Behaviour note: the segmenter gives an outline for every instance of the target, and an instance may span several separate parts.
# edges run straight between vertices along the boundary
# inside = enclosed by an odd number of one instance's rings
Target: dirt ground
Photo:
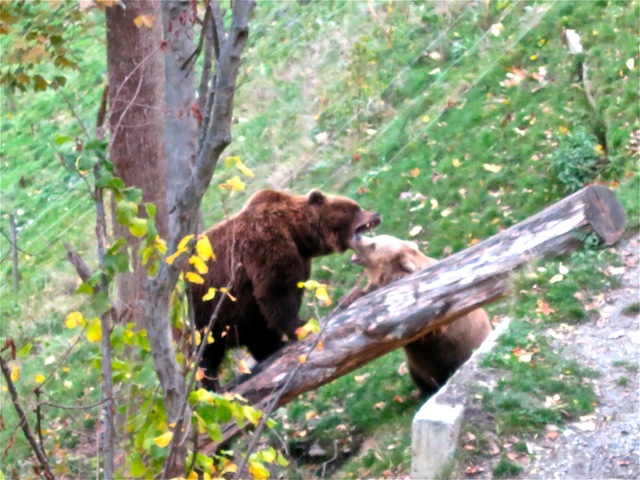
[[[621,287],[605,294],[605,304],[601,309],[600,318],[587,323],[566,334],[562,334],[558,341],[587,365],[602,373],[594,382],[600,402],[592,415],[566,427],[555,440],[540,442],[534,450],[535,459],[523,474],[523,478],[540,479],[635,479],[640,478],[640,389],[638,368],[640,364],[640,316],[636,313],[627,312],[628,307],[639,301],[640,289],[640,275],[638,255],[640,248],[640,238],[636,235],[619,246],[626,266]]]
[[[559,351],[582,361],[586,365],[600,372],[600,376],[592,381],[599,400],[594,412],[554,431],[549,431],[526,440],[527,452],[512,459],[524,468],[517,478],[534,479],[640,479],[640,316],[637,311],[637,303],[640,299],[640,238],[637,233],[614,246],[621,254],[625,265],[610,273],[623,275],[620,288],[603,293],[598,317],[590,321],[570,328],[556,327],[548,333],[556,339]],[[493,469],[500,454],[474,462],[473,469],[463,465],[451,478],[493,479]],[[480,426],[491,421],[480,406],[472,402],[465,411],[464,422]],[[477,372],[480,380],[492,385],[497,379],[486,377],[486,372]]]

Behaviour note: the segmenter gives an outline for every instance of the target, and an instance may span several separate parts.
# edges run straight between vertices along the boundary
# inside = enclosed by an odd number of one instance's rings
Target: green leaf
[[[136,216],[138,212],[138,207],[137,203],[129,201],[124,200],[117,203],[116,210],[116,219],[121,225],[128,226]]]
[[[141,202],[143,197],[142,190],[138,188],[132,187],[127,187],[122,193],[127,201],[131,202],[136,204],[136,207]]]
[[[94,293],[94,289],[92,286],[85,282],[84,282],[76,289],[75,294],[84,294],[91,295]]]
[[[81,155],[76,158],[75,164],[76,170],[83,172],[90,171],[93,167],[95,163],[94,159],[84,155]]]
[[[228,405],[222,402],[219,402],[218,405],[217,416],[218,414],[218,419],[220,422],[225,423],[231,420],[233,415],[233,413],[231,409]]]
[[[132,477],[137,478],[145,478],[146,476],[145,474],[147,469],[139,453],[135,452],[127,456],[128,470]]]
[[[74,141],[73,137],[66,135],[57,135],[54,139],[54,143],[58,145],[60,145]]]
[[[114,178],[112,174],[109,172],[102,172],[99,178],[96,179],[95,184],[96,188],[111,188],[110,183]]]
[[[215,422],[213,423],[207,423],[207,430],[210,437],[210,438],[216,442],[220,442],[223,440],[223,436],[221,427],[219,423]]]
[[[137,218],[132,218],[129,224],[129,230],[132,235],[136,237],[140,238],[146,235],[148,228],[148,224],[146,219],[139,218],[135,217]]]
[[[18,350],[17,355],[20,358],[27,358],[32,348],[32,344],[30,341]]]
[[[84,149],[87,150],[93,151],[100,154],[104,154],[105,153],[108,146],[107,142],[103,140],[92,140],[90,141],[84,145]]]
[[[109,310],[112,306],[110,301],[106,292],[99,292],[93,296],[90,302],[90,306],[93,311],[98,315],[102,314]]]
[[[126,239],[124,238],[119,238],[116,242],[107,249],[107,253],[116,253],[121,248],[126,245]]]
[[[154,219],[155,217],[156,211],[156,207],[153,203],[147,202],[146,204],[145,202],[145,207],[147,214],[150,219]]]

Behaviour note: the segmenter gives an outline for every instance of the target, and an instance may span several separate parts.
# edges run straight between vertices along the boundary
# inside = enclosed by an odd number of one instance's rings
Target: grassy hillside
[[[229,174],[221,165],[202,208],[208,224],[239,208],[250,194],[263,187],[287,188],[300,194],[314,188],[350,196],[384,217],[378,232],[416,240],[427,254],[439,258],[478,242],[527,217],[587,183],[600,182],[613,187],[627,208],[630,228],[638,228],[639,208],[638,146],[640,126],[638,106],[638,3],[613,1],[392,2],[346,1],[316,2],[258,2],[237,102],[234,141],[227,153],[239,156],[256,174],[245,192],[229,194],[216,188]],[[73,42],[82,69],[74,74],[63,91],[76,113],[72,113],[60,93],[2,94],[1,231],[8,234],[8,214],[15,213],[19,226],[21,292],[12,292],[11,267],[6,257],[1,266],[1,337],[12,336],[20,346],[32,342],[44,361],[22,374],[25,393],[33,388],[27,375],[43,369],[45,358],[62,349],[69,339],[62,326],[65,314],[80,301],[72,295],[78,283],[64,259],[63,242],[69,241],[90,257],[93,251],[91,206],[81,180],[61,167],[55,143],[56,135],[80,135],[77,116],[91,126],[105,79],[103,46],[98,26],[94,37]],[[277,448],[285,447],[294,461],[285,476],[307,477],[312,473],[339,477],[400,476],[409,470],[410,419],[421,403],[403,369],[401,352],[396,352],[301,398],[278,413],[282,426],[272,440]],[[548,285],[559,264],[550,262],[541,266],[545,271],[524,279],[521,290],[534,292],[490,307],[494,314],[509,313],[529,321],[526,328],[543,328],[537,323],[578,321],[587,314],[574,293],[594,291],[615,282],[600,271],[616,259],[594,248],[564,260],[571,273],[564,282]],[[312,277],[329,284],[334,301],[355,284],[358,272],[345,253],[317,260]],[[569,28],[579,33],[584,53],[569,54],[563,34]],[[532,312],[541,298],[557,312],[538,322]],[[85,395],[82,378],[74,379],[73,395]],[[5,420],[13,418],[3,396],[2,410]],[[0,253],[5,257],[10,244],[2,237]],[[18,445],[9,455],[26,452]],[[514,335],[526,338],[527,329]]]

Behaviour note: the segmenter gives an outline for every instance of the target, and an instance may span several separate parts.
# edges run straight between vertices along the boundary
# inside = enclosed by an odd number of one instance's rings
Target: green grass
[[[522,466],[510,460],[503,456],[501,457],[499,462],[493,470],[493,474],[495,478],[512,478],[517,477],[518,474],[522,472],[523,468]]]
[[[464,249],[532,215],[585,182],[600,182],[613,187],[626,211],[630,231],[640,228],[640,185],[633,133],[640,129],[638,106],[637,2],[490,2],[450,4],[448,12],[438,11],[434,2],[259,2],[251,32],[235,114],[234,141],[226,153],[239,156],[256,174],[245,192],[228,194],[216,187],[231,174],[220,166],[202,208],[207,225],[237,210],[256,189],[275,186],[303,193],[314,187],[350,196],[384,217],[378,231],[404,238],[423,227],[413,238],[425,252],[437,258]],[[93,212],[82,181],[61,167],[56,144],[56,135],[80,136],[81,128],[59,95],[53,92],[2,95],[0,174],[2,232],[8,232],[8,213],[17,213],[20,246],[28,253],[20,256],[21,291],[13,293],[10,262],[1,263],[0,337],[13,337],[19,348],[31,342],[42,360],[22,367],[20,393],[30,399],[34,375],[45,370],[44,360],[64,349],[69,337],[62,327],[66,313],[82,306],[82,298],[73,295],[79,281],[64,257],[63,242],[70,241],[90,262],[94,257]],[[499,432],[534,432],[550,422],[560,422],[589,411],[597,400],[587,379],[594,375],[562,355],[544,335],[546,328],[587,321],[591,296],[617,286],[620,280],[604,273],[607,265],[620,265],[614,253],[593,245],[561,259],[536,263],[514,281],[511,296],[488,311],[514,317],[514,325],[486,366],[502,370],[504,378],[492,392],[482,393],[485,406],[494,413]],[[305,478],[324,469],[334,477],[400,477],[409,471],[410,419],[420,404],[408,375],[397,373],[404,356],[399,350],[300,398],[279,412],[281,440],[300,461],[282,475]],[[79,54],[81,70],[71,73],[64,91],[83,122],[92,126],[106,75],[102,25],[89,35],[72,41],[68,47]],[[314,263],[313,278],[329,284],[334,302],[353,286],[359,273],[346,254],[322,258]],[[90,349],[81,349],[51,394],[64,401],[64,378],[74,383],[69,399],[86,393]],[[559,34],[563,27],[579,31],[586,54],[580,57],[567,55]],[[27,450],[19,434],[6,461],[25,458]],[[503,457],[494,475],[518,476],[513,463]],[[588,102],[581,71],[586,61],[596,109]],[[512,351],[538,348],[531,362],[520,362]],[[314,442],[328,453],[324,458],[303,458]],[[15,426],[15,417],[3,396],[2,415],[7,425]],[[80,458],[68,462],[73,473],[93,471]],[[508,86],[508,73],[527,71],[520,84]],[[545,407],[546,396],[559,395],[562,407]],[[572,166],[596,165],[592,169],[565,169],[564,158],[571,158]],[[499,36],[488,33],[489,26],[501,23]],[[8,251],[7,239],[0,237],[0,255]],[[67,431],[84,432],[82,424],[71,423]],[[76,440],[68,435],[62,440],[67,450]],[[304,306],[303,317],[315,316],[315,309]],[[51,416],[80,421],[57,410]],[[486,449],[486,442],[477,440],[478,452]],[[562,270],[563,280],[550,283]],[[634,57],[634,70],[626,65]]]

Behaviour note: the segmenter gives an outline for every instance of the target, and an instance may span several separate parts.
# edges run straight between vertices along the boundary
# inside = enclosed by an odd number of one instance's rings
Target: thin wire
[[[374,99],[381,98],[401,76],[409,70],[421,59],[425,52],[429,51],[433,45],[440,41],[451,29],[457,25],[464,15],[473,10],[472,6],[468,6],[447,28],[443,30],[437,38],[433,40],[406,66],[392,79],[386,87],[374,96],[368,97],[367,100],[369,102]],[[358,110],[333,135],[337,136],[345,130],[356,120],[360,113]],[[299,166],[290,174],[296,179],[308,165],[309,161],[305,162],[300,162]],[[325,147],[320,144],[309,157],[311,159],[315,158],[318,153]],[[396,117],[403,113],[408,109],[413,107],[413,103],[400,112]],[[367,140],[369,144],[378,135]],[[511,12],[515,6],[514,6],[507,12]],[[389,127],[393,122],[388,122]],[[378,133],[384,133],[385,130]]]

